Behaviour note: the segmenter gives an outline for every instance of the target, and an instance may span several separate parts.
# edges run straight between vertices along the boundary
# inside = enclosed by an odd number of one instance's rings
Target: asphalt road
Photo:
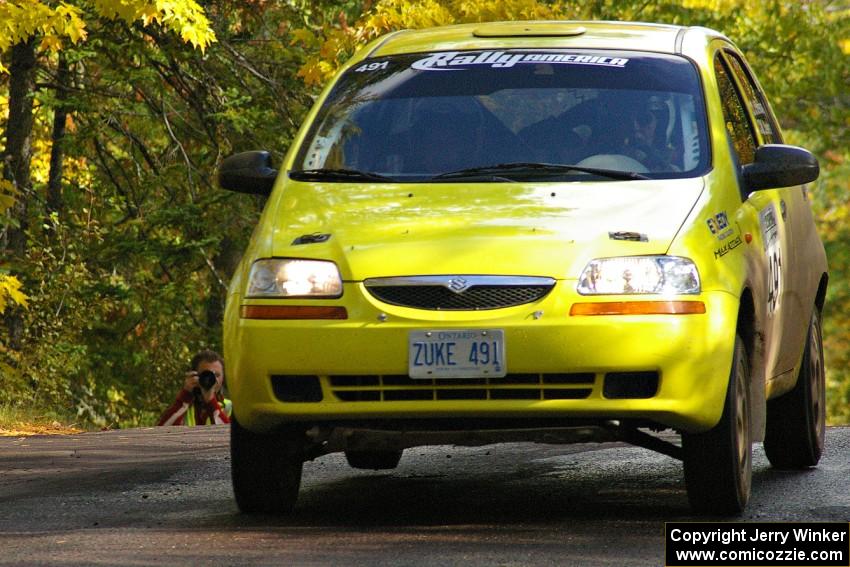
[[[407,450],[398,469],[384,472],[349,469],[342,454],[325,456],[305,465],[304,480],[296,516],[286,519],[238,514],[231,492],[227,426],[124,430],[68,436],[0,439],[0,565],[378,565],[399,566],[662,565],[664,522],[702,520],[689,514],[679,462],[643,449],[619,445],[546,446],[520,443],[476,448],[434,447]],[[826,455],[817,468],[801,472],[777,472],[770,468],[759,445],[754,458],[754,493],[743,521],[850,521],[850,427],[828,429]]]

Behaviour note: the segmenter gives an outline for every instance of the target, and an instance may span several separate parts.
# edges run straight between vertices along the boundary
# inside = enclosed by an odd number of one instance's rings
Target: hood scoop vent
[[[608,232],[610,240],[625,241],[644,242],[648,242],[648,238],[646,234],[634,232],[622,231],[616,232]]]
[[[332,234],[326,233],[313,233],[311,234],[307,234],[297,237],[292,243],[293,246],[298,245],[320,243],[325,242],[329,240]]]

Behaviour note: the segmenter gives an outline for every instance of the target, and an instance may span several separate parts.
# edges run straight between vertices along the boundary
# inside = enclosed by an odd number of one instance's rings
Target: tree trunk
[[[208,329],[213,330],[220,336],[220,329],[222,322],[226,297],[226,286],[229,282],[238,265],[242,255],[241,249],[234,240],[225,236],[221,242],[217,252],[213,257],[210,266],[217,271],[209,279],[211,283],[206,303],[206,322]]]
[[[10,261],[13,275],[21,273],[27,246],[27,207],[31,188],[30,169],[32,154],[34,71],[36,63],[35,38],[12,47],[9,83],[9,113],[5,133],[7,146],[2,156],[4,177],[15,185],[18,192],[15,204],[11,210],[13,223],[7,230],[4,257]],[[19,309],[14,309],[5,317],[9,336],[9,346],[15,349],[20,349],[23,330],[23,321]]]
[[[70,84],[70,75],[68,63],[64,53],[60,51],[58,55],[57,76],[57,91],[56,96],[57,104],[54,110],[54,116],[52,132],[52,140],[49,175],[46,200],[48,216],[52,213],[62,214],[64,201],[63,196],[62,184],[64,151],[63,142],[65,137],[68,112],[67,107],[67,102]]]

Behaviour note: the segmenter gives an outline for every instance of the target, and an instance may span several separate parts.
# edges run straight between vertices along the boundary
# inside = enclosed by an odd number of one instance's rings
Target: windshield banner
[[[539,63],[558,64],[585,65],[624,68],[630,59],[625,58],[569,53],[542,53],[538,52],[506,53],[502,51],[486,51],[478,53],[460,52],[459,51],[434,53],[425,58],[412,62],[411,67],[418,70],[460,70],[456,67],[478,66],[482,65],[494,68],[509,68],[519,64]]]

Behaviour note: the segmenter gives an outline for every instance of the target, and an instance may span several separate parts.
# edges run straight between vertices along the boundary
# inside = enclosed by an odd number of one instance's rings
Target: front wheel
[[[258,513],[289,514],[294,508],[300,486],[304,458],[303,457],[304,437],[303,432],[295,430],[282,433],[262,434],[254,433],[242,427],[234,416],[231,422],[231,467],[233,488],[238,508],[244,513]]]
[[[684,472],[688,498],[693,510],[699,513],[722,515],[738,515],[744,510],[750,495],[752,472],[751,434],[749,424],[749,371],[746,351],[740,338],[736,336],[732,365],[723,412],[719,423],[707,432],[694,434],[682,433],[682,441]]]
[[[767,418],[764,447],[767,458],[774,467],[780,469],[800,469],[816,465],[819,461],[824,448],[826,403],[825,396],[825,381],[820,316],[816,308],[810,322],[807,340],[796,385],[793,390],[778,398],[767,401]]]

